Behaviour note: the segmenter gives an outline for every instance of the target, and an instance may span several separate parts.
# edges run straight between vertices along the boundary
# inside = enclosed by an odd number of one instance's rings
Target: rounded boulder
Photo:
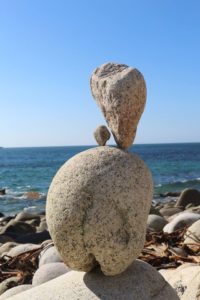
[[[176,206],[181,206],[185,208],[188,204],[192,204],[192,205],[196,206],[200,205],[200,192],[198,190],[194,189],[188,189],[190,188],[183,190],[178,200],[177,201]]]
[[[54,178],[50,186],[47,199],[46,212],[47,222],[51,237],[63,260],[71,269],[89,271],[98,263],[101,267],[102,272],[107,275],[114,275],[119,274],[125,270],[139,255],[144,245],[147,219],[151,204],[153,187],[152,178],[151,174],[144,162],[137,155],[112,147],[105,146],[87,150],[75,156],[69,160],[63,165]]]
[[[195,222],[200,219],[200,214],[191,213],[185,212],[183,212],[174,218],[171,222],[166,225],[165,226],[163,229],[164,232],[171,233],[177,230],[184,228],[186,226],[191,225]]]
[[[49,263],[42,266],[36,271],[34,275],[32,280],[32,284],[33,286],[37,286],[42,284],[53,279],[66,273],[70,271],[70,270],[64,263],[58,262],[56,263]]]
[[[148,217],[147,224],[147,228],[156,232],[160,232],[168,222],[162,217],[157,215],[151,214]]]

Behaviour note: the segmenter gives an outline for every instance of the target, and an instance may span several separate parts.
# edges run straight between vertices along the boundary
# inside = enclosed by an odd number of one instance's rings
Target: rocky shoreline
[[[199,191],[188,189],[181,193],[180,197],[167,197],[168,201],[164,203],[160,202],[156,204],[152,204],[147,221],[147,229],[145,245],[139,257],[139,259],[153,266],[175,290],[180,299],[196,299],[200,292],[199,288],[200,274],[200,203]],[[14,216],[4,216],[1,213],[0,224],[0,263],[1,267],[0,282],[0,299],[7,299],[13,295],[40,285],[71,271],[63,262],[50,237],[47,226],[45,213],[37,214],[31,214],[23,211]]]

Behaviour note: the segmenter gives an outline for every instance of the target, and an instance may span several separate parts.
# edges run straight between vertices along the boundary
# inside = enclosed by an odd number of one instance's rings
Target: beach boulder
[[[164,232],[171,233],[179,229],[181,229],[185,227],[186,226],[191,225],[195,222],[200,219],[200,214],[191,213],[187,212],[183,212],[174,218],[171,222],[166,225],[165,226],[163,229]]]
[[[147,229],[157,232],[160,232],[168,222],[162,217],[157,215],[151,214],[148,216],[147,225]]]
[[[21,244],[23,245],[18,245],[12,248],[7,254],[9,256],[13,257],[21,254],[25,252],[37,249],[41,248],[40,247],[39,245],[31,244]]]
[[[31,226],[31,225],[24,222],[18,221],[16,221],[12,219],[1,229],[0,234],[5,234],[15,238],[18,235],[26,234],[30,233],[34,233],[36,231],[35,227]]]
[[[198,190],[194,189],[188,189],[190,188],[186,189],[181,193],[181,194],[178,200],[177,201],[176,206],[181,206],[185,208],[188,204],[193,204],[191,205],[196,206],[200,205],[200,192]]]
[[[7,254],[7,252],[8,252],[13,248],[17,246],[18,244],[14,242],[8,242],[4,243],[2,246],[1,244],[0,251],[0,256],[5,255],[3,254]]]
[[[159,211],[161,215],[168,219],[169,217],[174,215],[183,211],[183,209],[178,207],[164,207],[159,210]]]
[[[121,274],[139,255],[144,245],[147,219],[151,204],[153,188],[152,176],[144,162],[136,155],[117,148],[105,146],[91,149],[78,154],[66,162],[60,169],[54,178],[50,186],[47,199],[46,212],[47,222],[51,237],[63,260],[71,269],[89,271],[95,267],[98,261],[104,274],[109,275]]]
[[[92,74],[90,82],[92,94],[103,113],[108,125],[112,132],[117,145],[121,148],[125,149],[131,146],[134,140],[136,134],[137,126],[144,108],[146,100],[146,85],[142,74],[136,69],[123,64],[111,63],[106,63],[97,68]]]
[[[35,214],[31,214],[27,212],[23,211],[19,213],[18,213],[15,218],[15,221],[23,221],[21,222],[31,220],[37,219],[35,220],[40,220],[40,216]]]
[[[39,258],[39,267],[40,267],[45,264],[53,263],[62,262],[62,260],[59,253],[58,253],[57,249],[53,246],[49,246],[41,252]]]
[[[32,284],[33,286],[37,286],[42,284],[53,279],[66,273],[70,271],[70,270],[64,263],[60,262],[55,262],[53,263],[49,263],[41,266],[35,273],[32,280]]]
[[[21,235],[16,238],[15,239],[16,242],[21,243],[33,243],[37,244],[42,243],[42,242],[51,238],[49,232],[47,230],[43,230],[45,231],[33,233],[31,234]]]

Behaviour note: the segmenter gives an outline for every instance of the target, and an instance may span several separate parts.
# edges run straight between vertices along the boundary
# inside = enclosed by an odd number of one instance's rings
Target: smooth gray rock
[[[48,247],[41,252],[39,258],[39,267],[40,267],[45,264],[53,263],[62,262],[62,260],[57,250],[54,246],[50,246]]]
[[[15,241],[19,243],[33,243],[37,244],[41,243],[46,240],[51,238],[49,232],[46,230],[45,230],[41,232],[38,232],[30,234],[22,235],[20,236],[15,238]]]
[[[13,257],[28,251],[36,249],[39,249],[40,247],[39,245],[31,244],[21,244],[23,245],[18,245],[10,250],[7,254],[9,256]]]
[[[156,232],[160,232],[168,222],[162,217],[157,215],[151,214],[148,217],[147,224],[147,228]]]
[[[151,204],[153,187],[152,177],[150,172],[145,164],[137,155],[112,147],[105,146],[91,149],[78,154],[69,160],[63,165],[54,178],[50,186],[47,199],[46,212],[47,222],[51,237],[63,260],[71,269],[90,271],[96,264],[97,260],[104,274],[109,275],[115,275],[124,271],[139,255],[144,245],[146,229],[146,223]]]
[[[95,138],[99,146],[105,146],[107,141],[110,139],[110,133],[106,126],[102,125],[100,126],[95,130],[94,135]]]
[[[183,212],[173,219],[171,222],[166,225],[165,226],[163,229],[164,232],[171,233],[179,229],[183,228],[188,225],[192,225],[195,222],[200,219],[200,214],[191,213],[185,212]]]
[[[146,85],[142,74],[136,69],[123,64],[109,63],[100,66],[92,74],[90,82],[92,94],[103,113],[108,125],[112,132],[117,145],[121,148],[125,149],[131,146],[134,140],[136,134],[137,126],[144,108],[146,101]]]
[[[0,300],[4,300],[9,298],[22,292],[28,290],[32,288],[32,285],[28,284],[23,284],[25,285],[14,286],[16,287],[11,288],[5,292],[0,296]]]
[[[185,189],[181,194],[178,200],[177,201],[176,206],[181,206],[185,208],[188,204],[194,204],[192,205],[196,206],[200,205],[200,192],[198,190],[194,189]]]
[[[53,279],[66,273],[70,271],[70,270],[64,263],[60,262],[55,262],[53,263],[49,263],[41,266],[35,273],[32,280],[32,284],[33,286],[37,286],[42,284]]]
[[[48,300],[98,300],[96,299],[106,300],[178,300],[179,298],[174,290],[154,268],[148,264],[144,262],[136,260],[126,271],[119,275],[109,277],[105,276],[97,269],[94,270],[88,273],[72,271],[55,279],[48,282],[23,293],[14,296],[11,300],[39,300],[43,299]]]
[[[9,236],[2,234],[0,234],[0,243],[4,244],[5,243],[10,242],[14,242],[14,239]]]
[[[16,237],[14,236],[24,234],[33,233],[37,230],[34,227],[24,222],[12,220],[11,220],[4,226],[5,227],[1,229],[0,234],[5,234],[10,236],[12,237]]]

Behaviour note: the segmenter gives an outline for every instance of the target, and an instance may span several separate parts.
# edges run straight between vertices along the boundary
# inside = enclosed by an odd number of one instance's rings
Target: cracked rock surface
[[[151,174],[144,162],[137,155],[112,147],[105,146],[91,149],[78,154],[66,162],[60,169],[54,178],[50,186],[47,199],[46,211],[48,227],[52,238],[62,258],[66,265],[75,270],[89,271],[95,267],[98,262],[102,271],[105,275],[114,275],[119,274],[124,271],[139,255],[143,247],[145,239],[146,223],[151,203],[153,186]]]
[[[108,63],[100,66],[94,71],[91,77],[90,83],[92,94],[103,113],[108,125],[112,132],[115,140],[117,144],[120,148],[125,149],[131,146],[134,140],[136,134],[137,126],[144,108],[146,101],[146,85],[142,74],[136,69],[123,64]]]

